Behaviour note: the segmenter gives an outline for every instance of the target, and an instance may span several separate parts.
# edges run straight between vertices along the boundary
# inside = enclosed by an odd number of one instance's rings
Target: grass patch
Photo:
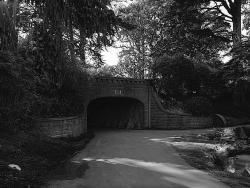
[[[183,149],[176,147],[175,148],[175,149],[184,160],[189,164],[194,167],[200,170],[210,170],[212,167],[212,165],[208,158],[204,153],[203,151],[196,149]]]
[[[228,185],[233,188],[249,188],[250,186],[250,177],[245,177],[238,173],[231,173],[224,170],[221,166],[223,164],[216,164],[216,159],[211,160],[211,153],[214,152],[210,149],[197,147],[198,148],[186,148],[175,146],[174,147],[175,149],[184,160],[191,166],[197,169],[209,172],[211,175]],[[212,132],[207,135],[200,135],[194,134],[190,135],[186,135],[180,138],[176,139],[174,139],[174,142],[189,142],[208,143],[212,143],[212,144],[216,143],[216,139],[211,139]],[[221,161],[217,161],[218,163]]]
[[[30,132],[21,132],[14,134],[0,133],[0,188],[4,188],[8,187],[13,188],[17,187],[19,188],[26,187],[30,186],[30,188],[34,187],[36,188],[42,185],[46,180],[46,176],[51,169],[53,169],[65,161],[70,157],[76,152],[84,148],[89,141],[93,137],[93,133],[89,133],[81,136],[77,138],[60,139],[56,139],[50,138],[38,132],[28,131]],[[9,164],[15,164],[21,167],[21,171],[15,170],[8,167]]]

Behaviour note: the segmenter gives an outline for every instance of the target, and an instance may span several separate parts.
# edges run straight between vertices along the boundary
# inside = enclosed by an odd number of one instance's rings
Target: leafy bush
[[[230,84],[228,85],[233,85],[237,83],[240,80],[249,80],[249,73],[250,73],[249,69],[250,61],[249,62],[250,56],[250,40],[246,41],[244,41],[240,44],[242,45],[235,46],[230,52],[233,58],[223,67],[223,75],[226,80],[229,81]]]
[[[232,96],[230,100],[231,101],[227,101],[228,104],[232,104],[232,109],[233,111],[235,108],[239,108],[233,112],[228,115],[234,115],[235,113],[242,112],[238,115],[241,116],[248,116],[250,109],[249,101],[250,101],[249,97],[250,91],[250,76],[249,78],[250,70],[249,68],[250,64],[250,40],[246,40],[248,41],[242,41],[241,45],[234,46],[230,53],[232,57],[232,59],[222,67],[222,75],[226,85],[227,86],[229,91],[228,92]]]
[[[162,103],[165,109],[169,110],[170,112],[179,114],[184,113],[184,109],[183,104],[182,102],[178,101],[174,98],[170,98],[167,100],[162,101]]]
[[[200,96],[198,97],[192,97],[191,99],[187,100],[184,107],[186,111],[194,115],[201,116],[205,116],[210,115],[213,111],[213,107],[211,101],[205,97],[200,97]]]
[[[219,66],[217,70],[209,65],[209,64],[202,61],[198,61],[185,56],[181,54],[175,54],[177,55],[169,56],[165,55],[156,59],[154,67],[154,71],[158,79],[153,83],[160,96],[166,101],[170,101],[174,100],[183,102],[183,99],[193,96],[196,94],[196,96],[203,95],[213,98],[219,95],[224,88],[224,83],[218,70]]]
[[[84,148],[89,140],[94,136],[93,133],[87,133],[77,138],[66,138],[62,139],[50,138],[45,135],[42,135],[40,132],[32,130],[34,131],[20,131],[16,134],[3,134],[3,132],[0,132],[0,157],[1,155],[0,164],[0,169],[1,173],[0,178],[0,188],[13,187],[40,187],[46,180],[47,174],[58,165],[62,163],[66,159],[75,152]],[[14,164],[18,165],[21,169],[21,171],[14,170],[8,167],[9,164]]]
[[[64,104],[68,105],[64,107],[67,107],[61,112],[65,115],[77,115],[83,113],[84,108],[83,104],[84,104],[85,97],[84,92],[86,88],[87,80],[88,80],[86,72],[82,71],[81,69],[76,66],[71,66],[65,70],[64,77],[62,81],[62,84],[58,92],[60,102],[61,101],[65,101]]]
[[[156,82],[155,83],[160,95],[165,95],[166,100],[168,100],[171,98],[176,98],[177,100],[181,100],[186,93],[190,89],[186,87],[190,85],[188,84],[187,84],[194,73],[194,65],[192,61],[183,55],[178,54],[174,56],[165,56],[158,58],[156,62],[155,61],[154,72],[162,78]]]
[[[83,111],[84,106],[83,106],[85,98],[84,91],[86,86],[87,74],[75,66],[70,66],[72,67],[66,66],[61,72],[61,78],[60,83],[56,85],[46,81],[38,83],[37,92],[41,95],[37,99],[35,104],[36,106],[37,115],[40,117],[52,117],[69,116],[81,114]]]
[[[25,49],[21,49],[19,54],[6,51],[0,51],[0,120],[0,130],[16,131],[20,129],[26,129],[32,127],[33,120],[39,117],[45,117],[66,116],[77,115],[83,112],[84,97],[83,95],[86,84],[86,73],[81,70],[80,68],[70,62],[69,65],[65,65],[60,70],[60,75],[55,77],[59,78],[55,80],[52,74],[49,70],[43,69],[37,69],[37,64],[40,62],[35,62],[36,58],[31,59],[29,56],[33,57],[29,52],[28,48],[25,54]]]
[[[21,141],[20,145],[23,151],[28,152],[34,155],[37,155],[41,157],[46,159],[49,163],[59,161],[63,159],[68,155],[72,153],[73,150],[71,144],[68,143],[57,139],[50,138],[43,134],[39,132],[39,133],[34,132],[30,134],[22,133],[20,133],[18,137],[19,140],[23,139],[23,141]]]
[[[9,130],[16,130],[20,128],[24,125],[25,126],[31,122],[32,118],[33,106],[33,102],[35,98],[34,89],[35,72],[31,68],[29,62],[26,61],[18,55],[8,52],[4,51],[0,51],[0,123],[1,125],[0,129]]]
[[[28,187],[29,184],[31,188],[32,187],[39,187],[39,185],[43,183],[43,178],[50,169],[57,165],[69,155],[74,151],[71,143],[56,139],[50,138],[37,132],[27,132],[21,131],[17,134],[9,135],[1,135],[0,142],[0,157],[1,155],[0,164],[0,169],[1,173],[0,180],[0,187]],[[14,164],[18,165],[22,169],[19,171],[8,168],[8,164]]]

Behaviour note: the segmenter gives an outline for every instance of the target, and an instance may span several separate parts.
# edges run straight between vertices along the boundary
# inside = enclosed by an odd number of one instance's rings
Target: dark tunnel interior
[[[138,100],[130,98],[114,97],[108,97],[106,98],[99,98],[94,100],[89,103],[87,111],[87,125],[89,130],[94,129],[138,129],[142,127],[143,123],[143,109],[144,107],[142,103]]]

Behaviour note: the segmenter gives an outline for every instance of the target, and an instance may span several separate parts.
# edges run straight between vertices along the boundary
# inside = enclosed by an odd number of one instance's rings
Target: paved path
[[[85,172],[83,171],[75,177],[67,178],[59,180],[53,180],[49,182],[49,187],[52,188],[228,188],[226,186],[210,176],[206,173],[195,169],[191,167],[181,159],[171,146],[163,142],[159,142],[159,140],[189,132],[190,131],[158,131],[144,130],[140,131],[134,130],[129,131],[125,130],[121,131],[114,131],[98,132],[95,137],[84,150],[71,159],[72,165],[89,167]]]

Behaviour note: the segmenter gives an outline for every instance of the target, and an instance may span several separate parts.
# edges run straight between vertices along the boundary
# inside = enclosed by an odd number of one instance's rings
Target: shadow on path
[[[170,181],[170,182],[190,188],[222,188],[221,185],[218,185],[218,182],[214,182],[212,178],[206,173],[202,171],[194,169],[191,169],[182,165],[171,164],[169,163],[164,163],[148,162],[140,160],[125,158],[100,159],[88,158],[84,158],[81,160],[91,162],[101,162],[109,164],[118,165],[124,165],[137,168],[140,168],[155,172],[162,174],[164,176],[158,177],[162,180]]]
[[[179,155],[168,142],[171,137],[178,136],[188,131],[154,131],[150,130],[140,131],[134,131],[124,130],[122,131],[111,131],[97,132],[95,138],[90,142],[86,148],[71,159],[67,168],[67,166],[58,171],[59,176],[51,179],[53,180],[47,183],[49,188],[229,188],[217,179],[210,176],[205,172],[193,168],[183,161]]]

